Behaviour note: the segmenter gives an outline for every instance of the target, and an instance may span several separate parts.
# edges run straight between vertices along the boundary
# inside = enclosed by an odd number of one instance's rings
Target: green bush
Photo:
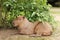
[[[42,21],[40,22],[46,21],[51,23],[55,21],[54,20],[49,11],[50,7],[50,5],[47,5],[47,0],[8,0],[4,2],[3,3],[3,8],[5,11],[4,10],[5,14],[5,20],[7,23],[7,25],[8,23],[10,27],[11,26],[13,19],[20,15],[25,16],[28,20],[32,22],[37,21]],[[4,14],[4,13],[3,12],[3,14]]]

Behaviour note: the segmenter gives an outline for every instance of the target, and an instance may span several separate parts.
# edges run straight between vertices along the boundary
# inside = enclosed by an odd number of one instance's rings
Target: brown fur
[[[48,22],[46,22],[42,23],[37,21],[33,23],[28,21],[27,18],[23,17],[24,16],[21,16],[17,17],[17,18],[13,20],[13,25],[18,27],[19,33],[22,34],[34,34],[35,33],[37,35],[41,35],[39,36],[45,35],[46,36],[51,35],[52,29],[52,28],[49,23],[48,25]]]
[[[16,26],[18,26],[18,31],[19,29],[20,34],[33,34],[34,32],[34,27],[33,23],[28,21],[25,17],[21,16],[17,17],[13,22],[13,25]]]
[[[38,35],[43,36],[41,35],[46,36],[48,36],[52,34],[52,28],[50,24],[47,23],[49,22],[42,22],[44,23],[40,22],[39,22],[37,26],[35,28],[35,33]]]

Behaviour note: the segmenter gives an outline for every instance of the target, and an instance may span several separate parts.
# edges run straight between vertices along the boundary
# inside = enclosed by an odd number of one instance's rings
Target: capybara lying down
[[[25,35],[29,34],[29,35],[34,33],[34,27],[35,27],[33,23],[28,21],[27,18],[26,18],[23,16],[19,16],[14,20],[13,21],[13,25],[17,27],[19,31],[20,34],[27,34]]]
[[[39,22],[38,21],[33,23],[28,21],[26,17],[22,16],[18,16],[17,18],[13,20],[13,25],[17,27],[19,31],[20,34],[32,35],[33,34],[42,36],[42,35],[46,36],[51,35],[52,31],[52,27],[50,26],[51,25],[47,23],[49,22],[43,22],[45,23]]]
[[[40,22],[36,25],[35,30],[35,34],[37,35],[44,36],[48,36],[52,34],[52,28],[50,24],[47,23],[49,22],[42,22],[44,23]]]

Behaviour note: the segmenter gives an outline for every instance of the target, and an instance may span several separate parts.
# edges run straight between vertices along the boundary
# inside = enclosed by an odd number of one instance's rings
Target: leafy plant
[[[51,23],[54,22],[53,18],[50,13],[49,11],[50,7],[51,6],[47,5],[47,0],[8,0],[3,3],[4,10],[5,8],[5,13],[7,16],[6,17],[6,21],[10,24],[11,24],[13,19],[20,15],[25,16],[28,20],[32,22],[37,21],[42,21],[40,22],[47,21]]]

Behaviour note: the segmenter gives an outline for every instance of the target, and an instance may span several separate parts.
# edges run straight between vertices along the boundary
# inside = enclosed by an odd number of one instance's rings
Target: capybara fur
[[[50,24],[47,23],[49,22],[42,22],[44,23],[40,22],[36,25],[35,30],[35,34],[37,35],[44,36],[48,36],[52,34],[52,28]]]
[[[18,29],[20,34],[29,35],[35,34],[38,35],[43,36],[41,35],[47,36],[52,34],[52,29],[51,25],[47,22],[41,22],[37,21],[33,23],[28,21],[26,17],[22,16],[18,16],[17,18],[13,20],[13,26],[16,26]]]
[[[23,16],[19,16],[13,21],[13,25],[17,27],[18,27],[19,33],[22,34],[27,34],[25,35],[29,34],[33,34],[34,32],[34,27],[35,27],[33,23],[28,21],[27,18],[26,18]]]

